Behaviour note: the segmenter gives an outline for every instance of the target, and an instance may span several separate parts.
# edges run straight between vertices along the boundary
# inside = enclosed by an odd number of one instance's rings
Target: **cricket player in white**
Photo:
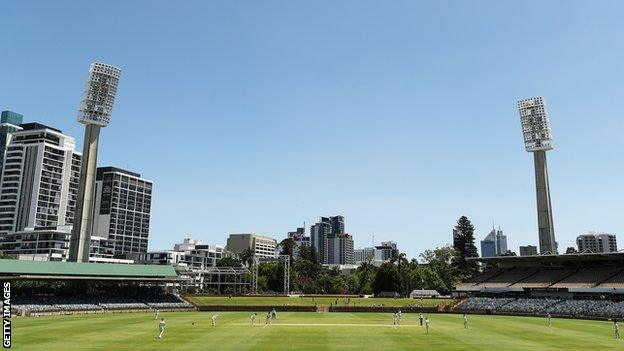
[[[616,339],[620,339],[620,330],[619,325],[617,320],[615,320],[614,323],[614,327],[615,337]]]
[[[397,313],[398,321],[400,322],[402,314],[401,310],[399,309]]]
[[[211,320],[212,326],[216,326],[216,320],[218,316],[219,315],[213,315],[211,318]]]
[[[551,315],[549,312],[547,315],[548,326],[550,327],[552,326],[551,319]]]
[[[425,320],[426,333],[427,335],[429,334],[430,326],[430,322],[427,317]]]
[[[157,319],[158,318],[160,313],[159,309],[156,309],[155,314],[155,319]]]
[[[160,323],[159,321],[159,328],[160,334],[159,332],[158,338],[161,339],[165,329],[165,324],[164,319],[161,319]]]
[[[271,325],[272,321],[272,315],[270,311],[269,314],[268,312],[266,317],[265,324],[266,325]]]
[[[468,319],[466,315],[464,313],[463,317],[464,325],[464,329],[468,329]]]
[[[255,322],[257,314],[255,313],[253,314],[252,314],[250,318],[251,320],[251,325],[254,326],[255,324]]]

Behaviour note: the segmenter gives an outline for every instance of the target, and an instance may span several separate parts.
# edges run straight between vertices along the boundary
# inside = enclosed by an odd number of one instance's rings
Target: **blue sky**
[[[165,249],[189,235],[211,243],[224,244],[228,232],[256,232],[283,237],[285,233],[322,215],[342,214],[358,246],[370,245],[372,233],[377,241],[394,239],[409,256],[451,242],[451,227],[462,214],[473,220],[480,240],[495,221],[506,233],[512,250],[523,244],[537,244],[533,165],[532,156],[524,151],[516,107],[517,99],[539,95],[547,97],[556,148],[548,154],[556,235],[561,247],[572,246],[575,236],[591,229],[623,234],[622,207],[624,62],[624,4],[617,1],[285,1],[116,1],[96,2],[54,1],[5,1],[1,3],[0,107],[24,114],[27,121],[38,121],[61,129],[82,143],[83,129],[76,121],[76,112],[89,63],[100,60],[124,69],[111,125],[102,132],[99,163],[130,169],[156,181],[149,249]]]

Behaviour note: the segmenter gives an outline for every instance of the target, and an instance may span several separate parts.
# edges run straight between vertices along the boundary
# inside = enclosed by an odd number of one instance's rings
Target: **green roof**
[[[89,276],[124,277],[176,277],[177,275],[172,266],[168,265],[148,265],[130,264],[96,263],[59,262],[51,261],[32,261],[22,260],[0,259],[0,275],[56,275]]]

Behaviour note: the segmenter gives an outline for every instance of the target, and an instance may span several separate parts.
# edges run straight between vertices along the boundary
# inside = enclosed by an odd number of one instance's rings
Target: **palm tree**
[[[239,256],[241,261],[244,265],[248,267],[252,265],[254,256],[255,256],[255,253],[253,249],[248,248],[244,250],[243,250]]]

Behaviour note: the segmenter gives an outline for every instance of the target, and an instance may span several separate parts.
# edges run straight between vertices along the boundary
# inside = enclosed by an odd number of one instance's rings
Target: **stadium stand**
[[[527,277],[519,281],[512,285],[512,287],[533,288],[544,288],[548,287],[564,278],[569,276],[575,273],[575,270],[569,269],[542,269],[534,274]]]
[[[622,271],[596,285],[596,287],[601,288],[620,289],[624,289],[624,271]]]
[[[458,312],[533,315],[551,315],[577,318],[624,319],[624,253],[581,253],[577,254],[482,258],[474,258],[492,269],[465,283],[457,285],[453,295],[465,299],[453,309]]]
[[[560,280],[551,286],[553,288],[590,288],[598,285],[603,281],[613,276],[622,270],[621,268],[612,268],[608,267],[604,268],[597,267],[595,268],[582,269],[571,275]]]
[[[467,299],[454,308],[459,312],[471,312],[484,313],[489,312],[507,314],[526,314],[539,316],[543,316],[549,313],[554,316],[582,318],[590,318],[595,317],[624,319],[624,302],[605,300],[563,300],[544,298],[495,298],[473,297]]]
[[[156,295],[142,294],[135,297],[119,294],[98,294],[80,298],[72,296],[45,296],[25,297],[17,296],[12,306],[12,314],[31,313],[48,313],[55,312],[64,313],[79,311],[109,311],[118,310],[177,309],[186,309],[193,308],[193,305],[171,294],[160,294]]]
[[[530,276],[536,273],[539,270],[532,268],[513,268],[484,281],[474,285],[476,286],[486,288],[494,288],[507,287],[512,285],[517,282]]]

